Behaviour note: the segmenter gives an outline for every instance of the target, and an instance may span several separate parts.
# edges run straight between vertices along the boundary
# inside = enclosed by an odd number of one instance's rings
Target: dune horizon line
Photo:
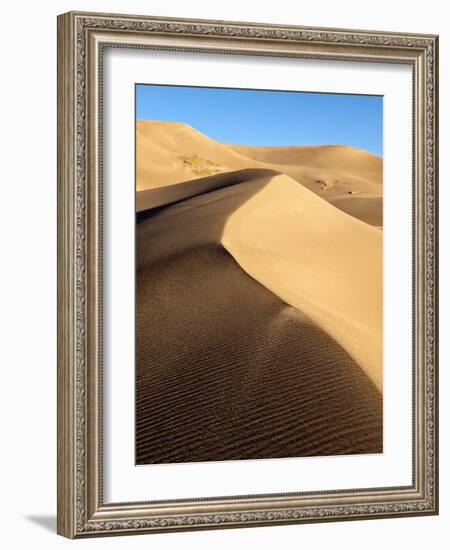
[[[136,119],[136,123],[143,122],[151,122],[169,124],[184,126],[204,135],[220,144],[227,146],[273,148],[316,148],[321,147],[328,148],[349,148],[362,151],[381,159],[383,158],[383,154],[378,154],[366,148],[361,147],[346,143],[329,142],[311,143],[285,143],[281,144],[267,143],[246,143],[238,141],[221,140],[214,137],[191,124],[182,121],[139,118]]]

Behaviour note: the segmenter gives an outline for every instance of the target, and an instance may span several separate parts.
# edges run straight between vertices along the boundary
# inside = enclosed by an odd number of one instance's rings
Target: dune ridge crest
[[[284,174],[256,178],[251,184],[255,191],[250,198],[229,215],[220,241],[244,270],[285,302],[304,312],[337,341],[355,360],[380,390],[382,385],[382,232],[334,208]]]

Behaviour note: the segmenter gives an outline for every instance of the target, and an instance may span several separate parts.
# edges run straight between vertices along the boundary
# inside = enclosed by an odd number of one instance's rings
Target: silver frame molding
[[[299,27],[261,24],[70,12],[58,17],[58,533],[70,538],[154,532],[423,515],[438,514],[438,387],[437,378],[438,356],[438,241],[437,190],[438,36],[430,35]],[[126,47],[212,53],[342,60],[410,64],[413,69],[413,261],[414,272],[413,351],[413,482],[411,486],[350,490],[169,501],[135,503],[104,503],[102,493],[102,126],[102,53],[104,47]]]

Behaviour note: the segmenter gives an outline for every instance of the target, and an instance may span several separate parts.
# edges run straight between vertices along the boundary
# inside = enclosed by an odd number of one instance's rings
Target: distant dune
[[[382,159],[366,151],[343,145],[275,147],[263,147],[234,145],[217,142],[188,125],[182,123],[139,120],[136,127],[137,137],[136,141],[137,191],[161,187],[226,172],[250,168],[270,169],[288,175],[298,182],[337,207],[345,205],[343,210],[370,224],[375,218],[377,227],[382,216]],[[365,198],[363,209],[361,201],[356,208],[348,206],[353,198]],[[345,203],[339,201],[348,199]]]
[[[218,143],[183,124],[139,121],[137,143],[137,209],[140,213],[137,228],[136,319],[136,451],[138,464],[150,463],[369,453],[382,452],[382,232],[382,201],[381,160],[369,153],[348,147],[249,148]],[[319,178],[325,189],[314,187]]]
[[[337,171],[380,184],[382,180],[382,162],[381,158],[361,149],[344,145],[302,146],[253,146],[229,145],[232,150],[242,155],[261,162],[287,166],[302,166]]]

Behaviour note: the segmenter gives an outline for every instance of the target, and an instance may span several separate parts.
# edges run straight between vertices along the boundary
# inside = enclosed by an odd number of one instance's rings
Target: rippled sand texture
[[[136,314],[136,459],[138,464],[369,453],[382,452],[382,301],[381,160],[366,152],[343,147],[249,148],[217,143],[183,124],[139,121],[137,137],[138,152]],[[332,183],[325,189],[316,188],[318,179]]]

